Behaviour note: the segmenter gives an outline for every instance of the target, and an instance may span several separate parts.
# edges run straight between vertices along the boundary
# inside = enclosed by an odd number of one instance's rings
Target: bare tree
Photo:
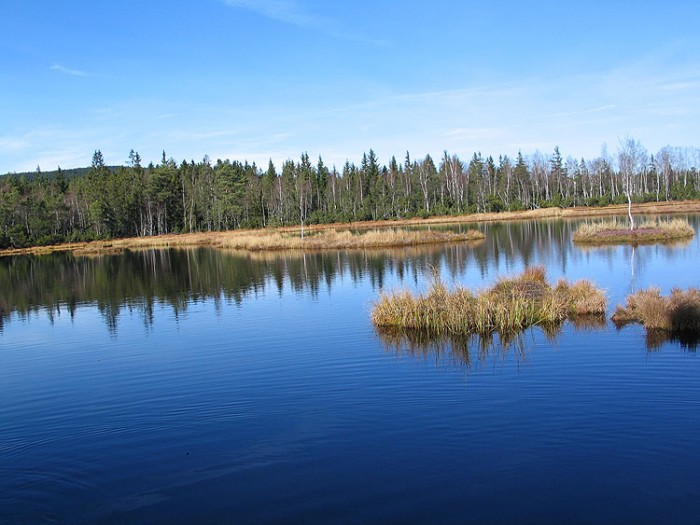
[[[618,153],[619,170],[623,180],[625,194],[628,201],[628,214],[630,226],[630,230],[634,230],[634,220],[632,214],[632,197],[634,190],[634,185],[639,166],[645,166],[647,154],[646,151],[638,141],[631,137],[627,137],[623,140],[620,140],[620,147]]]

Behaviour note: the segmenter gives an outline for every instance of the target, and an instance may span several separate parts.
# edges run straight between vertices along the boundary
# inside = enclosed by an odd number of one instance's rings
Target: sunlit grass
[[[436,335],[451,335],[488,334],[492,333],[511,334],[535,325],[544,327],[559,324],[569,317],[594,314],[604,315],[607,304],[605,293],[590,282],[585,280],[571,283],[561,279],[554,287],[547,282],[544,268],[538,267],[525,270],[520,276],[501,279],[491,288],[475,293],[463,287],[458,287],[450,291],[436,275],[426,294],[415,295],[405,289],[388,294],[382,293],[373,306],[371,317],[374,326],[423,331]]]
[[[616,310],[612,317],[612,321],[619,327],[623,326],[629,323],[639,323],[649,330],[657,330],[680,333],[685,332],[700,332],[700,289],[692,288],[687,290],[673,289],[668,297],[662,296],[658,288],[650,288],[634,293],[627,297],[626,306],[617,306]]]
[[[256,232],[246,235],[231,236],[220,240],[216,246],[221,248],[244,249],[253,251],[266,250],[313,250],[375,248],[420,245],[453,242],[482,240],[485,236],[477,230],[469,230],[463,233],[444,231],[389,229],[376,229],[358,233],[354,233],[348,230],[340,231],[330,229],[307,235],[302,238],[299,234],[281,233],[274,233],[267,235],[262,235]]]
[[[211,232],[111,240],[71,245],[65,249],[80,255],[96,255],[119,252],[128,249],[140,249],[207,246],[215,248],[245,250],[254,252],[292,250],[325,250],[391,248],[455,242],[479,241],[484,239],[484,234],[474,228],[461,233],[448,231],[424,230],[410,230],[398,228],[386,228],[355,232],[325,228],[318,230],[311,230],[302,238],[299,232],[285,228],[273,230],[238,230],[222,232]],[[41,253],[57,251],[60,247],[47,247]]]
[[[687,220],[681,219],[664,220],[654,219],[645,221],[636,226],[634,230],[630,230],[626,220],[618,219],[613,219],[606,221],[595,223],[581,224],[573,235],[573,242],[595,244],[628,243],[642,243],[661,242],[692,237],[695,232]]]

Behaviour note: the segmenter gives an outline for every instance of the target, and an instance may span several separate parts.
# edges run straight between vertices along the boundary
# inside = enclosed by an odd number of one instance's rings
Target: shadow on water
[[[682,349],[696,353],[700,340],[700,332],[695,331],[689,332],[671,332],[663,330],[646,330],[645,341],[646,347],[648,351],[656,351],[661,350],[664,345],[668,343],[678,343]]]
[[[434,335],[423,331],[395,329],[383,327],[375,327],[375,332],[387,351],[400,356],[409,356],[420,360],[431,359],[435,361],[457,365],[470,369],[477,363],[482,364],[491,358],[501,361],[511,359],[518,364],[526,362],[528,354],[536,345],[534,334],[536,330],[540,331],[548,342],[555,344],[560,336],[566,323],[570,323],[576,332],[587,331],[605,330],[608,325],[605,316],[593,315],[585,315],[561,323],[531,327],[521,332],[504,334],[498,333],[476,334],[465,336],[454,336]]]

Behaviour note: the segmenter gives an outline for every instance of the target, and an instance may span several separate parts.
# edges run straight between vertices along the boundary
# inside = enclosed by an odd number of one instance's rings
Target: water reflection
[[[688,257],[687,243],[671,246],[659,245],[641,248],[633,255],[631,246],[594,248],[574,247],[570,239],[580,220],[545,220],[478,224],[478,228],[486,234],[486,240],[479,243],[454,243],[442,246],[427,246],[386,250],[367,250],[302,253],[295,252],[255,253],[198,249],[145,250],[91,257],[78,257],[68,254],[0,258],[0,327],[15,315],[21,319],[43,311],[51,319],[66,312],[73,318],[79,305],[96,306],[111,333],[116,333],[120,313],[126,309],[141,316],[147,327],[153,325],[155,306],[168,306],[177,318],[192,303],[212,300],[218,309],[223,301],[236,304],[268,293],[307,293],[316,298],[321,290],[330,291],[345,279],[369,284],[374,291],[400,283],[422,286],[424,273],[438,267],[442,275],[471,287],[479,287],[498,276],[536,264],[544,265],[550,274],[566,274],[568,268],[586,265],[593,258],[606,262],[608,268],[629,268],[629,260],[634,261],[629,273],[639,276],[649,262],[659,259],[672,263],[676,257]],[[438,226],[463,231],[475,225]],[[697,230],[699,217],[690,215],[689,220]],[[587,277],[595,280],[600,276],[590,274],[590,265]]]
[[[696,352],[700,342],[700,332],[671,332],[660,330],[646,330],[645,339],[646,347],[648,351],[656,351],[661,350],[664,345],[668,343],[678,343],[682,349],[689,351]]]
[[[432,265],[439,265],[446,257],[439,247],[373,251],[345,251],[302,253],[253,253],[207,249],[183,249],[128,251],[120,255],[113,254],[94,257],[77,257],[66,253],[46,256],[25,256],[0,259],[0,329],[15,312],[21,319],[44,310],[50,319],[66,311],[73,319],[79,305],[94,305],[105,320],[110,331],[116,333],[119,314],[123,309],[138,312],[147,326],[153,325],[155,305],[169,306],[177,318],[190,304],[208,300],[240,304],[243,300],[274,290],[280,295],[287,291],[317,295],[322,288],[331,289],[338,278],[347,276],[355,283],[368,279],[373,289],[382,288],[388,273],[417,282],[422,271]],[[474,245],[460,244],[450,247],[451,261],[467,260]]]
[[[562,333],[564,327],[568,322],[576,332],[605,330],[608,325],[605,316],[591,315],[583,316],[558,324],[541,325],[516,333],[504,334],[496,333],[462,336],[438,336],[422,331],[393,329],[384,327],[375,327],[375,332],[387,351],[400,356],[407,356],[421,360],[432,359],[436,362],[447,362],[465,367],[469,369],[477,363],[482,364],[491,357],[499,360],[512,359],[517,363],[525,362],[529,351],[535,346],[534,337],[535,331],[542,333],[548,343],[555,344]]]

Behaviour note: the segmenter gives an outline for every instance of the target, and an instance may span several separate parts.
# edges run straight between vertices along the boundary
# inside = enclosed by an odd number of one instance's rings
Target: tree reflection
[[[192,304],[210,300],[217,304],[223,301],[240,305],[243,301],[271,291],[303,293],[316,297],[321,289],[334,287],[339,279],[349,278],[355,283],[366,279],[375,290],[384,286],[387,275],[397,274],[417,280],[419,275],[432,265],[438,265],[447,258],[440,245],[392,250],[357,250],[302,253],[297,252],[254,253],[203,248],[195,249],[127,250],[123,253],[86,257],[63,253],[41,256],[8,257],[0,259],[0,329],[14,314],[21,318],[44,311],[51,322],[66,310],[73,319],[79,305],[90,305],[97,308],[111,333],[117,333],[120,314],[125,310],[138,313],[148,328],[153,324],[155,307],[169,307],[177,318]],[[448,252],[454,260],[468,260],[474,247],[474,243],[461,243],[451,247]]]
[[[484,364],[490,357],[502,361],[512,359],[518,364],[526,362],[528,353],[535,346],[534,331],[539,329],[549,343],[556,343],[566,322],[554,324],[542,325],[517,332],[477,334],[466,336],[438,336],[426,332],[413,330],[402,330],[383,327],[375,327],[375,332],[387,351],[400,356],[409,356],[421,360],[430,358],[438,362],[447,362],[471,369],[476,364]],[[603,330],[608,326],[604,315],[578,316],[575,320],[568,321],[576,331],[586,331]]]
[[[205,248],[126,251],[122,254],[111,254],[89,257],[62,253],[40,256],[0,257],[0,330],[13,315],[22,318],[44,311],[49,319],[66,312],[73,318],[81,304],[97,307],[111,333],[116,333],[121,313],[126,310],[139,314],[147,328],[153,325],[156,307],[170,307],[177,318],[193,303],[212,301],[217,305],[227,302],[235,304],[269,293],[307,293],[314,297],[324,290],[330,290],[349,278],[353,283],[366,282],[376,291],[396,280],[417,285],[431,268],[441,268],[441,274],[458,281],[470,270],[476,270],[482,282],[512,268],[541,264],[550,267],[560,265],[564,274],[570,261],[587,257],[585,252],[572,246],[570,238],[578,222],[563,220],[542,220],[488,223],[476,225],[487,235],[481,243],[461,243],[380,250],[363,250],[315,252],[257,252],[224,251]],[[439,227],[460,230],[475,227],[465,224]],[[644,264],[644,259],[638,252],[635,265],[639,270]],[[672,248],[658,246],[658,250],[672,251]],[[697,227],[697,220],[691,217],[691,223]],[[611,248],[610,259],[617,257]]]

